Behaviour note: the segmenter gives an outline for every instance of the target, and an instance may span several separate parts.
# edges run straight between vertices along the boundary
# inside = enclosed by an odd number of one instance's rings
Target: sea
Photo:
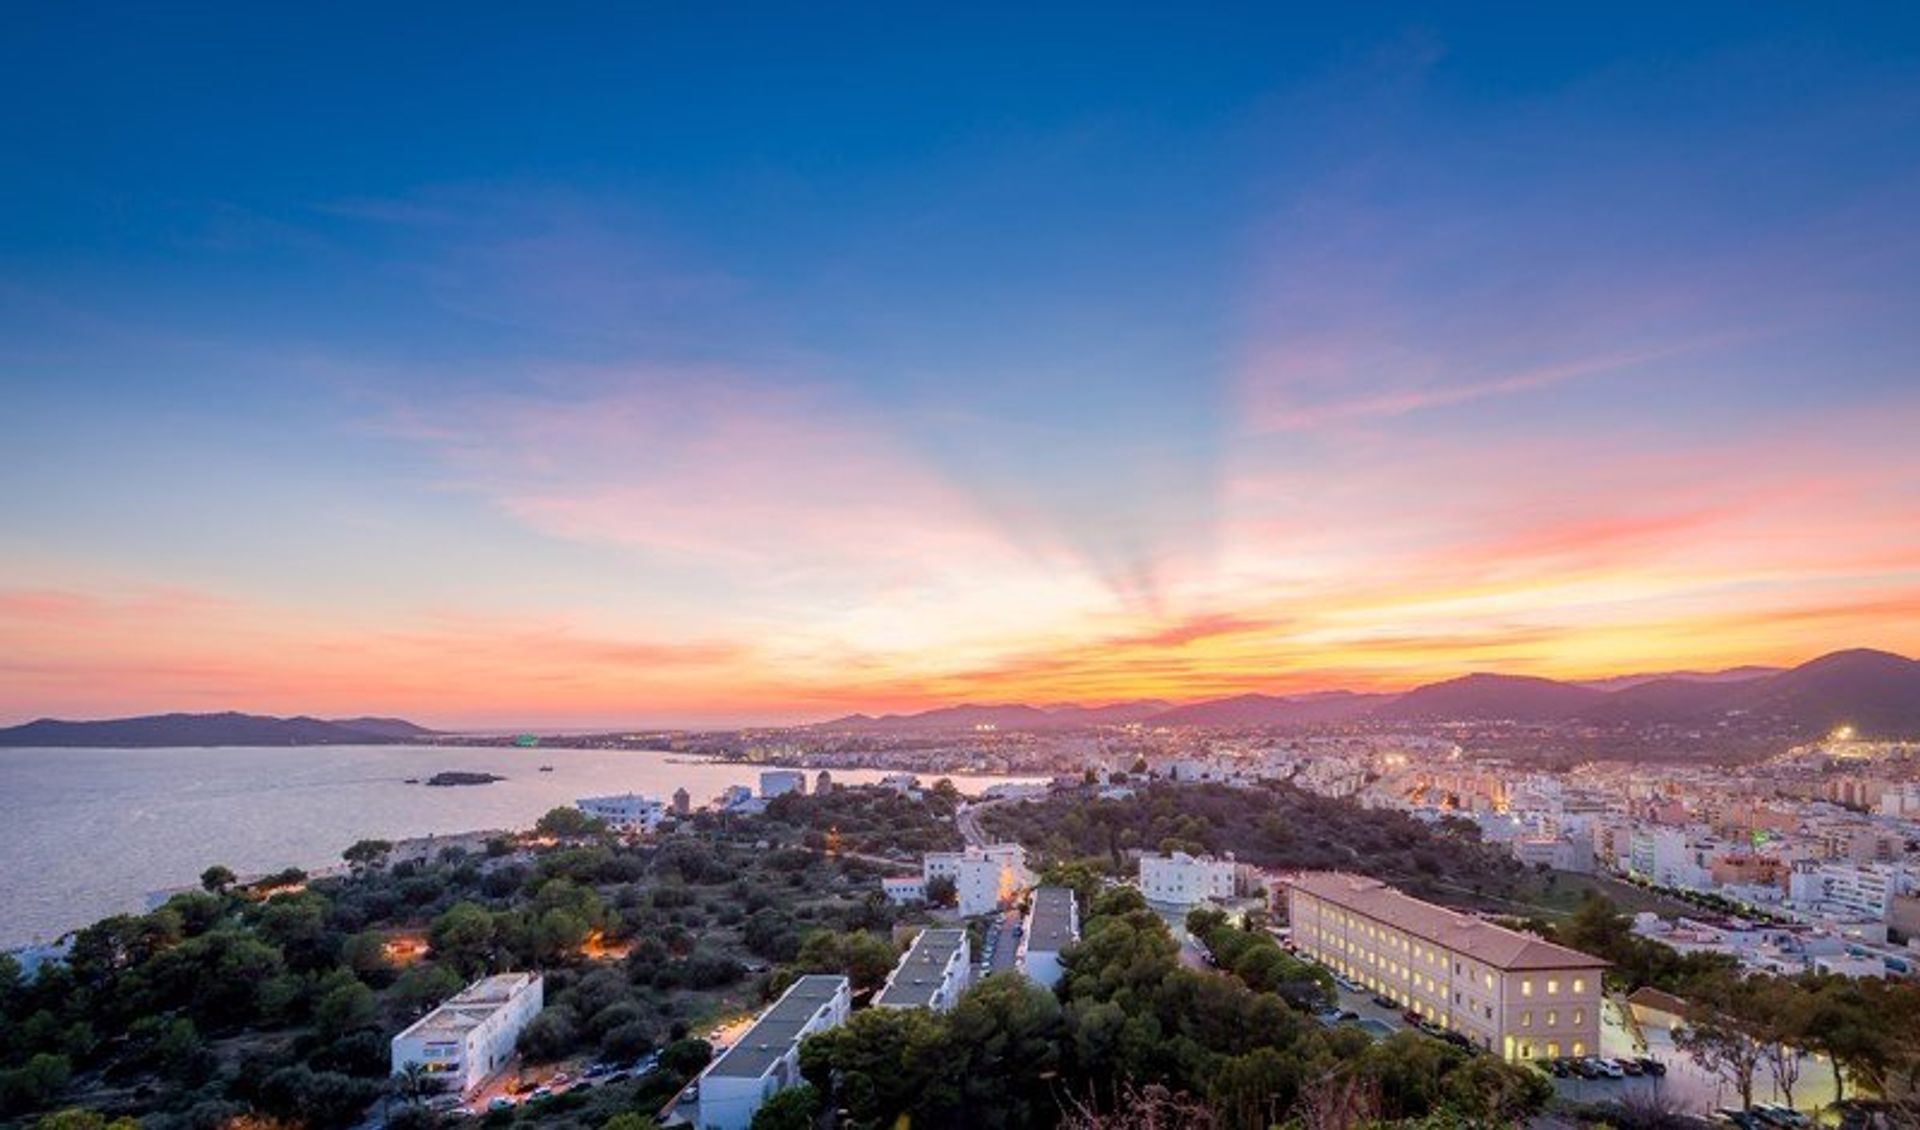
[[[393,840],[473,831],[529,827],[545,811],[584,796],[633,791],[666,799],[683,786],[698,806],[735,784],[756,787],[764,766],[722,762],[667,752],[420,746],[326,746],[286,748],[94,749],[0,749],[0,950],[52,943],[66,932],[115,913],[143,911],[166,891],[194,885],[205,867],[222,863],[244,877],[292,867],[314,870],[339,863],[342,849],[365,837]],[[507,779],[479,786],[432,787],[404,782],[459,770],[491,773]],[[1036,778],[948,774],[963,793],[976,795],[995,784]],[[871,783],[886,775],[884,770],[834,770],[830,774],[839,784]]]

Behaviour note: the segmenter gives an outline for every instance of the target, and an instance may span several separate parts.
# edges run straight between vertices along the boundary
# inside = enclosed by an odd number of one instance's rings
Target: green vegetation
[[[1161,1095],[1170,1111],[1207,1109],[1218,1126],[1256,1130],[1320,1109],[1341,1095],[1367,1118],[1404,1119],[1444,1112],[1461,1119],[1513,1120],[1542,1108],[1551,1091],[1539,1074],[1466,1052],[1418,1033],[1403,1033],[1377,1045],[1355,1028],[1324,1028],[1274,988],[1259,987],[1239,977],[1181,968],[1169,928],[1130,888],[1101,894],[1089,907],[1082,943],[1067,958],[1068,974],[1057,996],[1009,973],[984,979],[948,1014],[887,1010],[858,1012],[847,1025],[811,1038],[802,1047],[802,1071],[856,1127],[890,1127],[904,1115],[917,1127],[1026,1127],[1085,1121],[1088,1113],[1130,1108],[1143,1092]],[[1223,922],[1201,921],[1222,952],[1244,956],[1267,948],[1255,935]],[[1322,1000],[1318,974],[1275,966],[1274,985],[1292,988],[1305,1005]]]
[[[1128,852],[1234,853],[1239,860],[1268,868],[1353,870],[1382,878],[1421,898],[1495,908],[1528,889],[1529,870],[1506,853],[1473,839],[1457,838],[1394,810],[1361,811],[1349,801],[1322,797],[1278,783],[1248,789],[1212,784],[1158,783],[1121,800],[1062,795],[1035,803],[996,806],[982,813],[982,822],[994,836],[1013,839],[1042,854],[1047,861],[1098,863],[1113,873],[1129,873]]]
[[[394,1126],[431,1121],[415,1085],[388,1076],[391,1035],[481,974],[535,968],[545,974],[547,1008],[522,1034],[521,1051],[531,1063],[635,1058],[664,1047],[659,1070],[640,1082],[559,1095],[483,1122],[597,1127],[627,1110],[648,1118],[710,1057],[705,1043],[685,1038],[696,1024],[756,1007],[798,969],[851,969],[863,986],[883,979],[896,954],[888,933],[899,913],[877,893],[878,864],[808,846],[816,822],[889,820],[900,798],[881,790],[843,790],[760,821],[698,815],[652,843],[627,842],[567,809],[544,816],[538,830],[558,843],[501,841],[479,856],[451,850],[432,859],[389,864],[393,845],[369,840],[347,849],[350,875],[312,880],[293,870],[242,886],[228,867],[208,867],[200,886],[147,914],[114,916],[77,933],[68,960],[43,964],[31,979],[0,956],[0,1125],[55,1117],[54,1127],[134,1114],[148,1130],[219,1126],[242,1114],[318,1127],[354,1125],[377,1100],[395,1105]],[[938,816],[901,817],[914,843],[933,835]],[[899,850],[867,831],[873,847]]]

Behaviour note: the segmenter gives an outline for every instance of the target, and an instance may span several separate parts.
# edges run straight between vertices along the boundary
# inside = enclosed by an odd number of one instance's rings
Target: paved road
[[[1015,969],[1019,939],[1017,932],[1022,918],[1017,910],[1004,911],[991,928],[989,936],[995,940],[994,954],[990,962],[982,961],[982,973],[987,974],[1008,971]]]

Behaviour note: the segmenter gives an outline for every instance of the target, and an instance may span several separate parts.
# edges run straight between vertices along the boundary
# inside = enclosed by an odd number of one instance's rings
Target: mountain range
[[[251,746],[361,745],[384,744],[430,735],[434,732],[398,718],[366,717],[330,720],[301,716],[287,718],[226,712],[206,714],[177,713],[97,721],[67,721],[44,718],[0,731],[0,747],[78,747],[105,748]]]
[[[818,729],[869,732],[969,729],[988,724],[1002,730],[1039,730],[1134,722],[1152,726],[1250,727],[1365,722],[1493,722],[1708,726],[1734,719],[1812,735],[1849,725],[1864,736],[1920,736],[1920,662],[1884,651],[1856,649],[1831,653],[1793,668],[1747,667],[1718,672],[1687,671],[1579,682],[1494,673],[1477,673],[1421,686],[1396,695],[1335,691],[1289,696],[1247,694],[1175,706],[1156,700],[1127,701],[1097,708],[1012,704],[951,706],[916,714],[854,715],[819,724]]]

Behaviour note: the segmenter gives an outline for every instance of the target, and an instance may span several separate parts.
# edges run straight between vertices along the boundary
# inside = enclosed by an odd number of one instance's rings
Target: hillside
[[[40,720],[0,730],[0,747],[109,747],[114,748],[379,744],[430,732],[398,719],[367,719],[355,721],[379,724],[373,728],[359,728],[343,723],[302,716],[287,718],[229,712],[209,714],[180,713],[94,721]]]
[[[1607,698],[1606,692],[1543,678],[1493,674],[1474,674],[1420,687],[1373,711],[1374,718],[1393,721],[1547,721],[1565,718],[1598,705]]]
[[[1156,726],[1195,726],[1218,727],[1275,726],[1337,723],[1357,719],[1391,700],[1392,696],[1336,691],[1312,695],[1282,697],[1259,694],[1249,694],[1185,705],[1152,716],[1146,722]]]

